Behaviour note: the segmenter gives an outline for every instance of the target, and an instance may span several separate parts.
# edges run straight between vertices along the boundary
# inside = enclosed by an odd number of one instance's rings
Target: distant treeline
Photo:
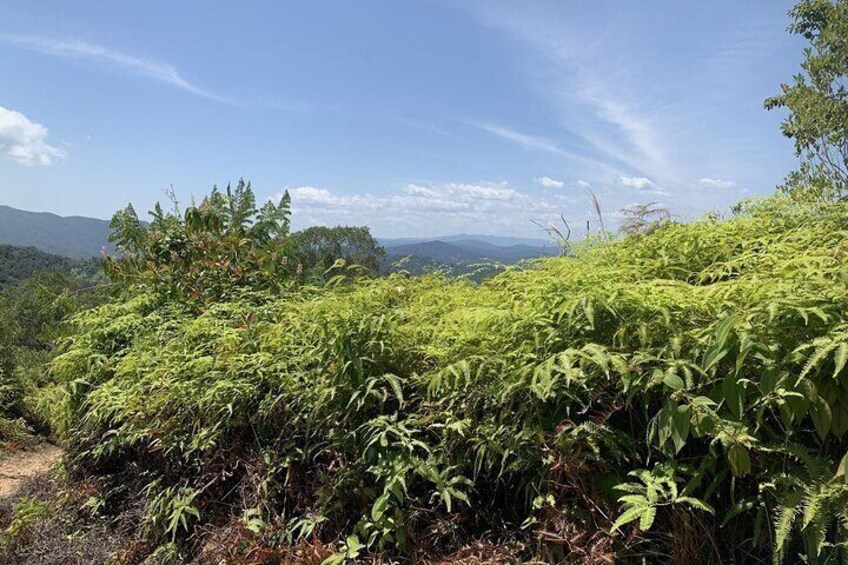
[[[40,271],[55,271],[78,278],[86,280],[96,280],[102,271],[100,259],[73,259],[43,252],[33,247],[23,247],[0,244],[0,289],[4,288],[29,278]]]

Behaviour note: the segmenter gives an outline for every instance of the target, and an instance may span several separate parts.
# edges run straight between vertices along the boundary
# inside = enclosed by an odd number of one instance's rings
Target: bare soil
[[[43,443],[31,449],[18,451],[5,455],[0,462],[0,500],[15,495],[24,481],[47,472],[58,459],[62,452],[60,448],[48,443]]]

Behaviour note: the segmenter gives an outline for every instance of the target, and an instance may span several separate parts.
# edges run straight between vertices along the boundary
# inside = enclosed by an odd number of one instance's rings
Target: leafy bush
[[[105,296],[101,290],[89,287],[90,279],[79,279],[54,271],[45,271],[0,290],[0,319],[4,322],[0,327],[0,447],[25,445],[34,441],[29,435],[33,427],[43,432],[49,432],[61,404],[57,401],[61,391],[45,368],[56,352],[56,345],[69,327],[63,323],[73,313],[104,301]]]
[[[131,205],[115,214],[110,224],[113,230],[110,240],[116,243],[120,255],[107,259],[105,266],[109,278],[127,288],[142,287],[202,309],[219,300],[229,300],[242,288],[280,292],[307,284],[323,284],[327,278],[346,276],[356,271],[377,274],[384,252],[366,227],[313,227],[290,235],[290,197],[286,191],[278,202],[268,201],[258,209],[251,184],[241,180],[234,189],[229,184],[223,193],[216,187],[197,205],[189,206],[182,214],[174,199],[172,211],[165,211],[158,202],[151,214],[153,220],[148,224],[141,221]]]
[[[210,525],[242,520],[273,546],[340,540],[338,560],[384,551],[412,559],[448,554],[479,538],[519,544],[523,558],[603,563],[612,557],[754,561],[804,554],[813,563],[838,555],[846,542],[845,434],[848,429],[848,267],[848,204],[796,204],[773,199],[743,203],[729,221],[708,218],[688,225],[664,223],[647,233],[574,251],[571,256],[540,261],[534,268],[511,270],[479,285],[436,277],[365,279],[356,284],[271,292],[242,285],[201,311],[149,288],[75,317],[78,330],[51,369],[66,385],[65,422],[70,459],[76,472],[100,478],[111,513],[142,504],[146,538],[169,549],[174,541],[196,551]]]
[[[228,185],[224,193],[215,188],[199,205],[188,207],[182,215],[174,199],[172,211],[166,212],[158,202],[151,213],[152,219],[149,225],[142,222],[131,205],[115,214],[110,223],[113,232],[109,239],[116,244],[120,256],[108,259],[105,265],[107,273],[112,280],[130,285],[144,285],[170,297],[193,302],[201,306],[224,297],[231,289],[246,285],[272,289],[278,288],[292,277],[284,275],[292,270],[281,251],[282,242],[289,232],[290,199],[287,192],[277,205],[270,201],[258,210],[251,186],[242,180],[234,189]]]

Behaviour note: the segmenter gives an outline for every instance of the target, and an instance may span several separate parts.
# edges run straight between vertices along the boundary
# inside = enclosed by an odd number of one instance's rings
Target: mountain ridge
[[[556,244],[549,239],[520,237],[514,236],[502,236],[482,234],[476,234],[461,233],[457,234],[431,237],[421,237],[377,238],[381,245],[387,248],[416,243],[420,243],[428,241],[442,241],[448,243],[454,243],[458,241],[462,241],[471,240],[483,242],[497,247],[501,247],[517,245],[527,245],[533,247],[538,247],[556,249]]]
[[[17,209],[6,205],[0,205],[0,243],[10,245],[25,247],[34,247],[39,250],[48,253],[76,259],[85,259],[100,256],[104,249],[111,252],[114,248],[108,241],[110,230],[108,221],[82,216],[62,216],[49,212],[34,212]]]
[[[412,257],[416,272],[427,267],[448,266],[463,269],[475,264],[486,263],[512,264],[525,259],[558,254],[558,249],[552,242],[541,239],[462,233],[436,238],[418,237],[396,238],[376,238],[386,251],[386,265],[390,265],[407,257]],[[50,212],[31,212],[0,204],[0,244],[22,247],[33,247],[43,252],[73,259],[85,259],[101,256],[104,251],[111,253],[115,250],[108,240],[110,230],[108,221],[84,216],[63,216]]]

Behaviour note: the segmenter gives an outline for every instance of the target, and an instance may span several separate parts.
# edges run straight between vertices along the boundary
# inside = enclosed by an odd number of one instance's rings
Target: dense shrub
[[[62,392],[45,368],[56,352],[56,344],[70,327],[63,323],[73,313],[104,302],[106,298],[105,289],[96,285],[92,287],[90,278],[81,278],[54,271],[44,271],[0,290],[0,365],[0,454],[8,448],[32,443],[37,438],[29,437],[34,429],[48,434],[56,418],[55,412],[61,405],[56,399]]]
[[[290,234],[290,196],[285,191],[278,202],[269,201],[257,208],[255,196],[250,184],[242,180],[233,188],[229,184],[223,192],[216,187],[199,204],[188,206],[183,213],[174,198],[172,210],[167,211],[157,202],[149,223],[142,222],[131,205],[115,214],[110,223],[113,230],[110,240],[116,244],[119,254],[106,260],[104,269],[112,281],[124,287],[150,290],[168,298],[191,304],[197,309],[202,309],[217,301],[232,298],[242,289],[282,292],[308,284],[322,284],[333,277],[377,273],[384,253],[367,227],[314,227]]]
[[[450,553],[476,538],[518,543],[525,558],[600,562],[612,556],[753,561],[803,553],[812,561],[837,556],[846,540],[845,432],[848,428],[848,285],[848,205],[801,205],[774,199],[741,206],[735,218],[672,225],[502,274],[478,286],[434,277],[408,278],[398,276],[288,294],[245,290],[200,312],[149,291],[77,316],[78,331],[52,369],[67,385],[67,439],[73,468],[103,481],[105,510],[143,506],[140,535],[176,552],[196,550],[208,528],[234,519],[263,534],[266,544],[284,546],[303,540],[341,541],[339,559],[381,550],[414,559]]]

